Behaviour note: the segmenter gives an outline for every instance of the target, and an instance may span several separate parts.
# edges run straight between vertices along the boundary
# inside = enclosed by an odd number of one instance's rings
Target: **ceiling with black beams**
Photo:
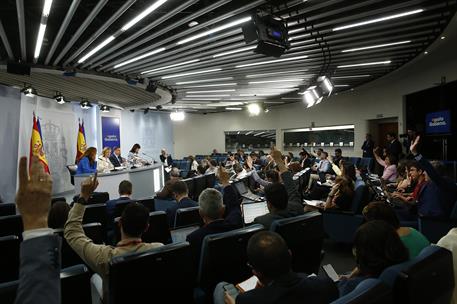
[[[393,71],[422,53],[435,39],[440,39],[442,31],[456,12],[457,1],[431,0],[392,1],[374,0],[351,1],[347,0],[294,0],[288,1],[244,0],[36,0],[2,0],[0,11],[0,59],[4,64],[8,61],[28,63],[32,66],[32,76],[20,76],[6,73],[5,68],[0,68],[0,83],[18,86],[25,82],[33,85],[40,95],[51,97],[56,90],[73,100],[80,98],[113,103],[125,108],[148,107],[160,103],[160,96],[144,89],[148,80],[158,81],[159,85],[175,92],[174,103],[163,104],[163,110],[182,109],[189,112],[215,112],[240,110],[250,103],[261,103],[266,107],[301,101],[303,96],[298,94],[314,83],[319,76],[327,76],[335,86],[335,92],[349,90]],[[280,58],[270,57],[253,52],[254,45],[245,43],[242,28],[254,14],[281,17],[287,24],[291,47]],[[65,70],[78,72],[72,79],[58,74]],[[37,48],[39,32],[43,32],[43,43]],[[144,79],[143,85],[135,81],[127,83],[126,79]],[[91,75],[92,82],[77,75]],[[109,78],[117,80],[110,83]]]

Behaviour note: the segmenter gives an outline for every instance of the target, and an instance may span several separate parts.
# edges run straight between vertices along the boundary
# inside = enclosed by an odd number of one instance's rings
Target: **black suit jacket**
[[[171,166],[173,161],[171,156],[169,154],[166,159],[167,159],[167,162],[168,166]],[[163,163],[165,162],[165,158],[161,153],[160,158],[161,162]]]
[[[194,207],[198,206],[198,203],[187,197],[186,197],[166,210],[169,226],[171,228],[173,228],[175,222],[176,212],[179,208],[183,208]]]
[[[402,146],[398,139],[395,139],[394,141],[388,144],[387,150],[387,154],[390,155],[394,155],[397,159],[398,160],[400,156],[403,152],[402,150]]]
[[[121,163],[118,158],[115,154],[112,154],[109,158],[111,162],[114,166],[114,167],[118,167],[122,166],[122,162],[125,160],[120,156],[119,157],[121,161]]]
[[[336,284],[328,278],[320,277],[308,277],[306,274],[290,272],[290,273],[279,278],[269,285],[261,288],[251,290],[241,294],[236,297],[236,304],[252,304],[256,303],[269,304],[278,304],[282,303],[293,304],[297,303],[324,304],[329,303],[338,298],[338,290]]]

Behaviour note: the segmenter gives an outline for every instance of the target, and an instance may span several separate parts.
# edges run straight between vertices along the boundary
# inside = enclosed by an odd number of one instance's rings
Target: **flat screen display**
[[[429,113],[426,114],[426,134],[442,134],[451,133],[451,117],[450,112],[451,111],[447,110],[446,111],[442,111]]]

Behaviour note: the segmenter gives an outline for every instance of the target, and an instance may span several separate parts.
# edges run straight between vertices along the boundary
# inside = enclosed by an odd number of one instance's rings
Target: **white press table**
[[[164,187],[164,172],[162,164],[155,164],[133,169],[128,169],[106,173],[98,173],[98,177],[99,185],[96,190],[98,192],[108,192],[110,199],[113,199],[119,197],[118,188],[120,182],[124,180],[129,180],[133,185],[133,191],[132,198],[137,199],[147,197],[152,197]],[[74,176],[75,193],[79,194],[81,182],[92,174],[80,174]]]

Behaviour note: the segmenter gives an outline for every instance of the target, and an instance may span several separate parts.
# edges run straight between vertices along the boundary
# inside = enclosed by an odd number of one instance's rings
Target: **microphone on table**
[[[143,152],[141,154],[145,156],[150,158],[152,161],[152,163],[155,163],[155,161],[153,157]],[[147,164],[151,164],[149,162],[149,160]]]

